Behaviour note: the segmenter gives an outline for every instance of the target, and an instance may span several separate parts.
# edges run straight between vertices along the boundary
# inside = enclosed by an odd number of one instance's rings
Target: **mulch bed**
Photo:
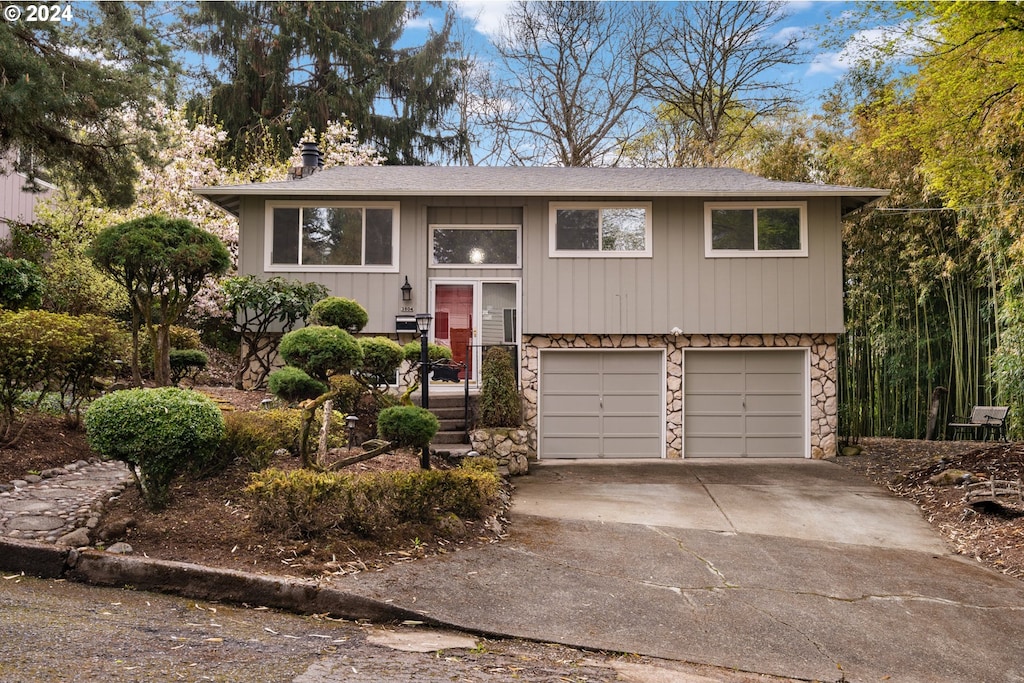
[[[970,474],[973,481],[996,479],[1015,481],[1024,477],[1024,443],[986,443],[962,441],[929,442],[892,439],[865,439],[860,443],[865,449],[861,455],[837,458],[837,462],[859,472],[898,495],[915,502],[929,522],[943,535],[954,552],[974,559],[1000,572],[1024,579],[1024,506],[1010,498],[997,503],[966,504],[964,485],[933,485],[931,479],[949,470],[962,470]]]

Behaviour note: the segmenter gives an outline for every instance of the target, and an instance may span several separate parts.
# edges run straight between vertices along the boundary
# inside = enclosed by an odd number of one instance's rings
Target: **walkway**
[[[98,524],[102,505],[112,497],[121,493],[132,476],[120,462],[83,461],[48,470],[0,485],[0,536],[50,542],[55,542],[63,536],[81,527],[93,528]]]

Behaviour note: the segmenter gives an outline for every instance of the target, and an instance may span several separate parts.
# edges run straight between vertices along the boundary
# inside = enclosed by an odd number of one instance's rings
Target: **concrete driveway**
[[[564,643],[573,646],[637,653],[806,680],[1024,682],[1024,584],[951,555],[911,504],[894,498],[838,464],[804,460],[710,461],[567,461],[536,464],[529,476],[517,479],[510,536],[505,542],[354,577],[337,587],[413,610],[464,629]]]

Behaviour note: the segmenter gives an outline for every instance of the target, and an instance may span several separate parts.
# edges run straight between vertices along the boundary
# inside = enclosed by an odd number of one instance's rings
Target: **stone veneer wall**
[[[666,452],[669,458],[681,458],[683,437],[682,431],[683,415],[682,362],[683,348],[806,348],[810,350],[810,436],[811,456],[817,460],[836,456],[838,427],[836,334],[738,335],[567,335],[523,335],[524,365],[522,372],[522,385],[524,389],[525,421],[532,435],[531,457],[536,457],[538,414],[538,350],[548,348],[667,349],[666,402]]]

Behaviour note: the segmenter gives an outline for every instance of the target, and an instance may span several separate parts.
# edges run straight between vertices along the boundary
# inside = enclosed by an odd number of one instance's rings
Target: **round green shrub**
[[[37,308],[41,305],[44,286],[44,282],[39,268],[33,262],[20,258],[14,259],[0,256],[0,307],[10,310],[29,309]]]
[[[367,310],[354,300],[341,297],[327,297],[313,305],[310,315],[310,320],[314,325],[333,326],[349,332],[360,332],[367,324],[369,320]]]
[[[444,360],[452,360],[452,353],[449,348],[438,344],[428,343],[428,358],[430,362],[434,362]],[[404,360],[414,363],[418,363],[421,358],[421,341],[413,341],[406,344],[402,347]]]
[[[363,352],[363,361],[360,371],[369,381],[382,380],[374,383],[391,383],[404,358],[403,347],[391,339],[381,336],[365,337],[358,340]]]
[[[122,461],[132,470],[146,503],[153,509],[160,509],[166,504],[171,480],[187,468],[202,469],[215,457],[224,434],[224,420],[220,410],[212,400],[196,392],[172,387],[155,389],[134,389],[114,392],[98,399],[91,404],[85,416],[86,432],[89,445],[105,459]]]
[[[439,429],[439,423],[437,417],[424,408],[413,406],[394,406],[382,410],[378,417],[378,433],[381,438],[394,443],[399,447],[423,448],[428,445]]]
[[[348,332],[335,327],[311,326],[290,332],[282,337],[278,351],[287,364],[300,368],[311,376],[324,381],[332,374],[345,374],[362,365],[362,351],[357,341]]]
[[[317,398],[328,391],[328,387],[326,383],[314,378],[299,368],[289,366],[274,371],[268,377],[268,387],[270,392],[280,399],[290,403]]]
[[[522,405],[510,356],[506,350],[500,347],[492,347],[486,352],[481,369],[481,387],[478,405],[478,424],[482,427],[515,427],[521,424]]]

